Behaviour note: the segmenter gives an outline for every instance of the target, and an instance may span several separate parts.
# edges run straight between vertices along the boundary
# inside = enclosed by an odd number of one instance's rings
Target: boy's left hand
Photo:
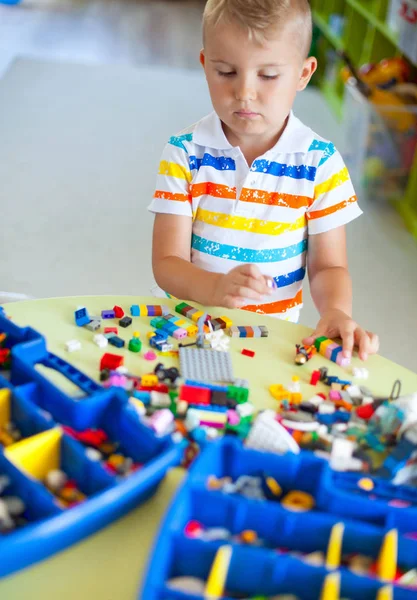
[[[341,338],[343,342],[343,355],[350,358],[354,347],[358,347],[360,359],[364,361],[368,359],[368,355],[377,353],[379,348],[379,340],[378,336],[361,328],[354,320],[341,310],[333,309],[323,315],[312,335],[302,340],[305,345],[312,345],[316,338],[323,336],[329,338]]]

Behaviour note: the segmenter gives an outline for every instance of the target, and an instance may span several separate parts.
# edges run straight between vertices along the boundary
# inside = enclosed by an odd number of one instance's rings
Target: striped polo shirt
[[[319,234],[348,223],[361,214],[349,174],[341,156],[332,143],[323,139],[306,126],[291,112],[285,129],[278,142],[249,166],[239,147],[233,147],[226,138],[219,117],[214,112],[170,139],[161,158],[154,197],[149,207],[152,212],[189,216],[192,220],[191,262],[206,271],[226,273],[236,266],[246,263],[256,264],[263,274],[273,277],[278,288],[260,304],[249,302],[243,309],[297,321],[302,303],[302,287],[305,274],[309,235]]]

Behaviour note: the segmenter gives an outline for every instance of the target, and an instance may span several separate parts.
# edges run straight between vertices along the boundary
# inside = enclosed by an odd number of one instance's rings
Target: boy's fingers
[[[378,335],[368,331],[366,331],[370,341],[370,346],[369,353],[372,354],[376,354],[379,350],[379,346],[380,344]]]
[[[271,291],[267,287],[264,279],[254,279],[247,276],[244,276],[236,282],[237,287],[242,287],[253,290],[262,296]],[[239,291],[237,295],[241,295]]]
[[[359,354],[359,358],[364,361],[367,360],[370,349],[370,339],[367,334],[361,327],[356,330],[356,342],[358,346]]]
[[[233,296],[244,298],[249,300],[262,301],[264,295],[260,293],[254,289],[249,287],[238,285],[233,291]]]
[[[302,340],[303,344],[308,345],[312,345],[316,339],[324,335],[325,335],[325,331],[323,328],[319,327],[310,335]]]
[[[350,358],[352,355],[352,353],[354,345],[354,333],[349,330],[342,335],[343,347],[343,354],[345,358]]]
[[[252,264],[246,264],[239,267],[239,272],[251,278],[255,279],[259,279],[263,278],[263,276],[259,269],[256,265]]]
[[[238,296],[233,296],[229,295],[224,298],[224,307],[227,308],[231,309],[240,308],[246,304],[245,299]]]

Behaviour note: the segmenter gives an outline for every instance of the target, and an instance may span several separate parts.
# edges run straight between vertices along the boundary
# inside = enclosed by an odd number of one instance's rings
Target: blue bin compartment
[[[12,350],[20,344],[36,340],[43,339],[41,335],[30,327],[21,328],[7,318],[1,306],[0,309],[0,334],[6,334],[6,338],[0,345],[0,347]],[[0,388],[5,387],[10,387],[15,383],[12,370],[10,371],[5,371],[0,369]],[[24,378],[22,374],[21,382],[27,382]]]
[[[329,480],[331,472],[326,462],[306,453],[281,456],[245,449],[238,439],[225,438],[208,446],[196,461],[168,511],[157,541],[140,598],[148,600],[182,597],[181,592],[172,590],[166,585],[169,578],[181,575],[190,575],[206,579],[216,550],[222,544],[231,543],[240,568],[235,571],[241,578],[240,583],[233,579],[233,568],[229,573],[229,591],[250,595],[261,594],[293,593],[301,599],[317,600],[327,572],[325,567],[313,566],[290,554],[277,553],[278,548],[291,552],[309,553],[319,551],[326,553],[332,527],[341,520],[344,524],[342,555],[360,554],[374,559],[378,558],[386,532],[395,526],[399,529],[398,552],[398,565],[407,570],[417,566],[417,539],[400,534],[417,525],[414,509],[400,509],[386,505],[383,522],[376,523],[369,519],[371,501],[362,497],[362,510],[355,509],[355,518],[347,518],[337,513],[350,510],[344,505],[335,511],[335,501],[321,503],[321,479]],[[261,472],[266,472],[277,480],[285,493],[291,490],[303,490],[315,495],[319,502],[310,512],[290,512],[277,501],[252,499],[208,489],[207,484],[209,476],[237,478],[241,475],[257,475]],[[185,526],[191,521],[197,521],[207,529],[221,526],[236,536],[246,530],[255,530],[263,545],[248,547],[236,540],[206,541],[185,536]],[[362,600],[374,600],[382,583],[371,576],[358,576],[345,567],[341,567],[342,585],[341,597]],[[265,573],[248,580],[244,560],[245,556],[258,556]],[[416,597],[416,591],[396,586],[394,598],[404,600]],[[274,568],[271,575],[268,570],[270,557]],[[263,587],[265,577],[269,577],[267,588]],[[405,521],[408,512],[408,527]],[[400,515],[404,522],[399,523]]]
[[[23,396],[19,393],[22,388],[30,387],[34,384],[27,384],[21,388],[15,388],[11,390],[10,400],[10,420],[16,427],[24,439],[56,426],[51,416],[40,409],[34,404],[27,400],[23,393]],[[2,446],[0,441],[0,451]]]
[[[87,500],[72,508],[64,509],[50,491],[40,482],[19,469],[7,459],[9,446],[4,455],[0,450],[0,472],[13,473],[13,490],[27,505],[27,517],[30,523],[0,539],[0,578],[48,557],[88,536],[119,518],[151,497],[170,468],[181,463],[185,443],[175,443],[170,436],[160,438],[140,420],[134,408],[129,405],[127,393],[118,388],[104,388],[63,360],[48,351],[44,337],[31,328],[20,328],[7,318],[0,307],[0,331],[7,334],[7,343],[12,350],[11,371],[0,376],[0,389],[7,386],[12,392],[12,417],[23,430],[24,443],[29,442],[31,436],[61,424],[80,430],[103,427],[111,438],[121,442],[120,448],[145,466],[127,478],[115,477],[107,472],[100,463],[89,459],[84,446],[66,435],[61,439],[61,466],[68,476],[76,480],[80,490],[88,496]],[[36,369],[37,363],[55,369],[84,392],[83,398],[72,398]]]

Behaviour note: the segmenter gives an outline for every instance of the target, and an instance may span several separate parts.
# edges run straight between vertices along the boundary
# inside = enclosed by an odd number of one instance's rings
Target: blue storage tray
[[[343,554],[357,553],[377,559],[386,533],[392,527],[398,527],[398,564],[409,569],[417,566],[417,541],[402,534],[417,531],[417,508],[400,508],[356,494],[347,485],[343,474],[333,472],[325,461],[307,452],[282,456],[246,449],[238,438],[226,437],[207,446],[197,459],[168,511],[158,537],[139,599],[160,600],[193,598],[203,600],[202,596],[186,594],[169,588],[167,581],[172,577],[188,575],[206,579],[217,549],[224,543],[232,543],[233,553],[226,586],[229,592],[240,593],[246,596],[292,593],[302,600],[318,600],[325,576],[330,572],[324,567],[312,566],[289,554],[277,554],[277,548],[306,553],[317,551],[326,552],[332,527],[339,522],[344,521]],[[316,504],[310,512],[295,512],[287,510],[277,501],[250,499],[240,495],[208,490],[207,483],[210,474],[219,477],[228,476],[235,480],[242,475],[258,475],[264,472],[277,480],[285,494],[292,490],[306,491],[315,498]],[[207,527],[224,527],[234,535],[246,530],[255,530],[264,543],[261,547],[248,547],[233,541],[207,541],[187,537],[184,532],[186,524],[194,519]],[[384,584],[376,578],[356,575],[343,565],[340,569],[341,577],[341,597],[357,600],[375,600],[377,592]],[[416,591],[395,585],[394,600],[408,600],[417,596]]]
[[[7,475],[11,482],[5,493],[19,496],[26,505],[25,518],[29,522],[22,527],[0,537],[0,578],[48,557],[90,535],[144,502],[153,495],[168,470],[181,462],[184,444],[174,442],[171,436],[159,437],[141,421],[135,409],[130,404],[126,393],[120,388],[104,388],[63,360],[48,351],[44,337],[29,327],[22,329],[7,319],[0,306],[0,333],[7,333],[6,345],[11,349],[11,372],[0,372],[0,389],[7,388],[11,391],[10,405],[11,419],[21,432],[23,438],[29,438],[59,425],[67,425],[77,430],[89,428],[103,428],[112,440],[120,443],[119,450],[142,464],[142,468],[123,478],[108,473],[100,463],[90,459],[83,444],[64,433],[60,441],[60,466],[88,497],[84,502],[66,510],[44,484],[13,463],[6,450],[0,445],[0,475]],[[42,364],[58,371],[84,391],[83,398],[73,398],[58,388],[35,367]]]

